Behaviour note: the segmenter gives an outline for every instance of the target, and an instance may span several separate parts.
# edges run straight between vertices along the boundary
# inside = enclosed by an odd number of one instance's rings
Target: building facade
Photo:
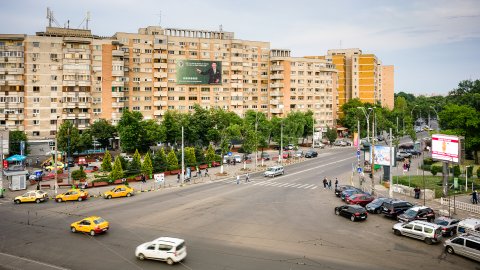
[[[394,67],[393,65],[389,65],[387,66],[382,66],[382,70],[381,81],[382,85],[381,90],[382,88],[381,94],[382,106],[384,106],[390,109],[391,111],[394,107]]]

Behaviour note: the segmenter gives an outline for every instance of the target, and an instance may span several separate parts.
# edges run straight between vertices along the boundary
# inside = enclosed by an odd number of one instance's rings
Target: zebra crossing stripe
[[[310,184],[305,184],[297,187],[298,188],[304,188],[304,187],[309,185]]]
[[[303,188],[308,189],[312,187],[316,185],[309,184],[311,185],[307,185],[307,186]]]
[[[311,188],[312,190],[317,188],[319,186],[313,186],[315,187]]]

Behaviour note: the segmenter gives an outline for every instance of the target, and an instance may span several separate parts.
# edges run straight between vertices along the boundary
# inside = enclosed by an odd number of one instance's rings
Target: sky
[[[47,26],[46,11],[48,7],[52,10],[57,21],[62,27],[70,20],[70,28],[83,28],[82,22],[88,10],[91,15],[89,27],[95,35],[110,36],[118,32],[136,32],[141,28],[152,25],[160,25],[166,28],[178,28],[210,30],[215,31],[222,27],[224,31],[234,32],[238,39],[270,42],[270,48],[290,49],[292,56],[325,55],[328,49],[349,48],[360,48],[365,53],[373,53],[386,65],[395,65],[395,92],[402,91],[415,94],[446,94],[457,86],[460,81],[480,79],[480,0],[396,0],[339,0],[335,1],[313,0],[200,0],[82,0],[78,1],[64,0],[0,0],[0,34],[24,34],[33,35]]]

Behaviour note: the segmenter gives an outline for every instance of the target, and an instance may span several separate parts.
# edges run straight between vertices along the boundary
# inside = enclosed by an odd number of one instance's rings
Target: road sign
[[[360,149],[357,149],[356,156],[357,154],[357,158],[360,158]]]
[[[232,156],[232,152],[228,152],[227,154],[228,156]]]
[[[362,173],[362,168],[360,167],[358,167],[357,170],[358,173]]]

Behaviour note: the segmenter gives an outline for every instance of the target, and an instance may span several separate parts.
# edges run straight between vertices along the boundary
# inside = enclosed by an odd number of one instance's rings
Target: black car
[[[388,202],[383,203],[382,209],[382,213],[387,217],[393,218],[395,219],[400,215],[413,206],[410,202],[398,200],[394,201]]]
[[[382,211],[383,203],[386,202],[390,202],[394,200],[390,198],[380,197],[378,198],[366,205],[366,210],[371,213],[380,214]]]
[[[351,221],[362,220],[366,220],[368,215],[367,212],[362,206],[358,205],[345,205],[341,206],[335,207],[335,213],[336,215],[340,215],[350,219]]]
[[[307,158],[317,157],[318,156],[318,152],[317,152],[313,150],[309,150],[305,153],[304,157]]]
[[[347,198],[355,194],[365,194],[370,195],[370,194],[363,191],[357,188],[353,188],[351,189],[347,189],[343,191],[342,192],[340,198],[344,201],[346,201]]]
[[[403,222],[409,222],[415,220],[421,220],[425,221],[430,222],[434,221],[435,217],[435,212],[431,208],[424,206],[416,206],[409,209],[402,214],[397,217],[398,221]]]
[[[445,217],[439,217],[435,219],[433,223],[434,223],[441,226],[442,231],[442,235],[447,236],[452,236],[456,233],[458,225],[458,224],[460,221],[461,220]]]
[[[335,189],[335,195],[338,197],[340,197],[342,192],[345,190],[349,189],[353,189],[356,187],[349,185],[338,185]]]
[[[67,161],[68,167],[74,167],[75,165],[75,163],[74,158],[70,157],[69,157]]]

